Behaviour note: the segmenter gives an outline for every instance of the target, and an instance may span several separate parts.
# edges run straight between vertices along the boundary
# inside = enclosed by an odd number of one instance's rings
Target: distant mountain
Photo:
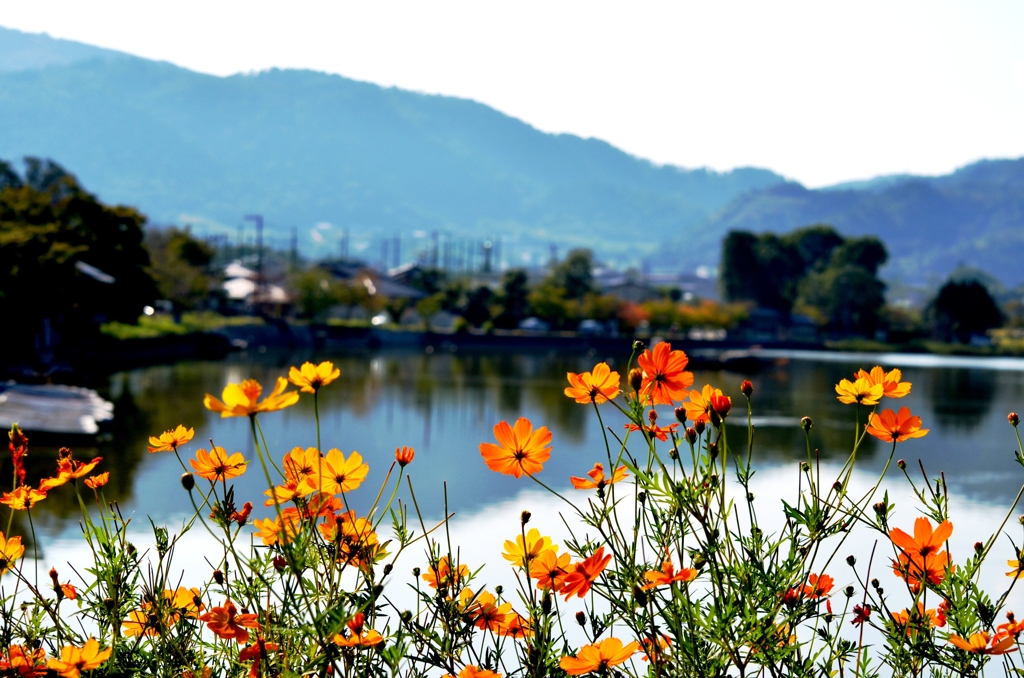
[[[341,228],[352,229],[355,247],[373,247],[370,240],[400,233],[407,238],[433,231],[480,237],[501,235],[508,259],[520,262],[526,253],[545,260],[549,244],[590,246],[607,256],[634,263],[676,234],[686,234],[732,200],[751,191],[779,184],[783,179],[770,171],[744,168],[725,173],[660,166],[635,158],[599,140],[544,133],[479,103],[450,97],[425,95],[310,71],[280,70],[222,78],[78,44],[0,29],[0,62],[21,64],[0,71],[0,158],[15,159],[27,154],[52,158],[63,165],[104,200],[136,205],[158,223],[194,222],[199,230],[233,233],[244,214],[261,213],[279,243],[298,226],[302,245],[310,254],[336,252]]]

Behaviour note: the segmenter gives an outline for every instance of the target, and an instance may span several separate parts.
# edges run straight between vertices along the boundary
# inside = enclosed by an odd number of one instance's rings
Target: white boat
[[[101,424],[112,420],[114,415],[114,405],[100,397],[96,391],[86,388],[62,385],[24,385],[10,381],[0,385],[0,427],[9,429],[14,422],[27,432],[36,432],[81,435],[94,435],[99,432]]]

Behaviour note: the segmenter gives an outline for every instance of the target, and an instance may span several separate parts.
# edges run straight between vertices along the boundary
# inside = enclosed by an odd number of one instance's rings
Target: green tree
[[[806,271],[806,265],[796,244],[789,240],[770,233],[758,235],[746,232],[729,232],[723,242],[720,281],[725,297],[731,301],[754,301],[758,306],[774,309],[786,314],[790,313],[797,296],[798,286]]]
[[[463,317],[474,326],[479,327],[492,319],[491,307],[495,296],[493,290],[486,286],[479,286],[468,293]]]
[[[72,358],[76,349],[98,338],[98,325],[111,321],[135,323],[144,307],[156,298],[157,288],[147,268],[151,262],[142,241],[145,216],[131,207],[105,205],[82,188],[75,178],[52,161],[27,158],[24,179],[8,163],[0,161],[0,313],[7,321],[7,360],[31,358],[37,341],[59,345],[59,351]]]
[[[843,265],[831,265],[822,272],[809,274],[802,282],[798,308],[806,312],[833,331],[846,334],[872,335],[880,325],[880,315],[884,306],[885,284],[876,277],[872,271],[860,266],[847,264]]]
[[[521,321],[526,318],[529,312],[529,298],[528,279],[525,271],[521,269],[512,269],[505,272],[502,277],[500,290],[496,297],[496,302],[501,309],[494,321],[496,327],[509,329],[516,328]]]
[[[1005,318],[992,296],[986,287],[976,280],[964,281],[951,280],[946,282],[930,305],[929,312],[936,335],[947,341],[953,339],[966,343],[975,335],[982,335],[988,330],[1001,326]]]
[[[215,251],[206,243],[194,237],[189,230],[171,227],[166,229],[146,228],[144,242],[150,256],[150,272],[156,282],[159,295],[172,303],[176,313],[200,307],[208,300],[216,285],[217,279],[209,269]]]
[[[569,252],[564,260],[555,265],[549,279],[554,286],[562,288],[566,299],[581,299],[587,294],[594,291],[593,274],[593,253],[588,249],[574,249]]]
[[[338,284],[328,272],[323,269],[316,267],[303,272],[294,277],[292,284],[296,293],[296,306],[299,317],[315,321],[322,321],[331,308],[343,302],[343,293]]]

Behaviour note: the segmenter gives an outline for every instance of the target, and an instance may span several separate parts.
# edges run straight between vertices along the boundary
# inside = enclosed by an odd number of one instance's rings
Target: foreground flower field
[[[32,507],[54,491],[77,495],[92,563],[47,575],[31,557],[35,540],[0,536],[3,646],[0,675],[330,675],[473,676],[514,675],[962,675],[1014,671],[1019,625],[1004,607],[1021,567],[1012,561],[1002,589],[986,595],[977,574],[990,552],[1004,548],[1012,506],[996,532],[964,553],[954,553],[948,541],[953,530],[944,480],[896,457],[927,457],[927,428],[906,408],[886,406],[912,390],[899,371],[863,370],[836,385],[836,397],[849,405],[852,449],[844,465],[825,464],[810,446],[798,470],[800,487],[781,503],[755,498],[752,383],[695,385],[684,353],[663,342],[649,351],[637,345],[628,371],[620,375],[601,362],[589,372],[568,375],[564,394],[601,420],[606,442],[565,483],[567,491],[549,488],[536,476],[560,448],[541,421],[496,422],[493,440],[480,442],[480,464],[548,492],[567,529],[545,532],[535,526],[551,522],[524,511],[486,569],[508,568],[504,586],[487,584],[479,562],[465,561],[449,520],[429,523],[418,508],[414,485],[415,451],[400,447],[380,490],[362,487],[370,469],[360,452],[318,447],[268,450],[259,420],[298,402],[300,389],[318,405],[318,394],[340,376],[331,363],[297,366],[266,395],[254,380],[231,385],[204,404],[223,417],[247,417],[256,448],[254,460],[216,446],[194,444],[195,431],[182,425],[150,438],[150,452],[177,456],[183,469],[181,493],[195,513],[176,534],[154,525],[152,553],[139,553],[128,537],[128,521],[102,495],[110,474],[62,449],[55,474],[29,486],[23,470],[29,441],[12,429],[13,487],[0,500],[31,522]],[[919,511],[902,504],[898,513],[878,482],[854,482],[856,459],[868,435],[883,441],[890,461],[920,501]],[[197,530],[205,534],[204,566],[176,567],[175,555]],[[266,480],[265,496],[235,497],[232,479],[255,473]],[[848,557],[851,533],[861,542],[873,531],[878,542],[868,556]],[[350,499],[364,492],[377,497],[366,516],[351,510]]]

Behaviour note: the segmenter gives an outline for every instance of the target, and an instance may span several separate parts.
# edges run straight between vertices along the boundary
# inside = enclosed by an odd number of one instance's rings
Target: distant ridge
[[[52,38],[46,34],[35,34],[0,28],[0,72],[13,72],[37,69],[49,66],[62,66],[94,59],[106,60],[132,58],[125,54],[73,41]]]

